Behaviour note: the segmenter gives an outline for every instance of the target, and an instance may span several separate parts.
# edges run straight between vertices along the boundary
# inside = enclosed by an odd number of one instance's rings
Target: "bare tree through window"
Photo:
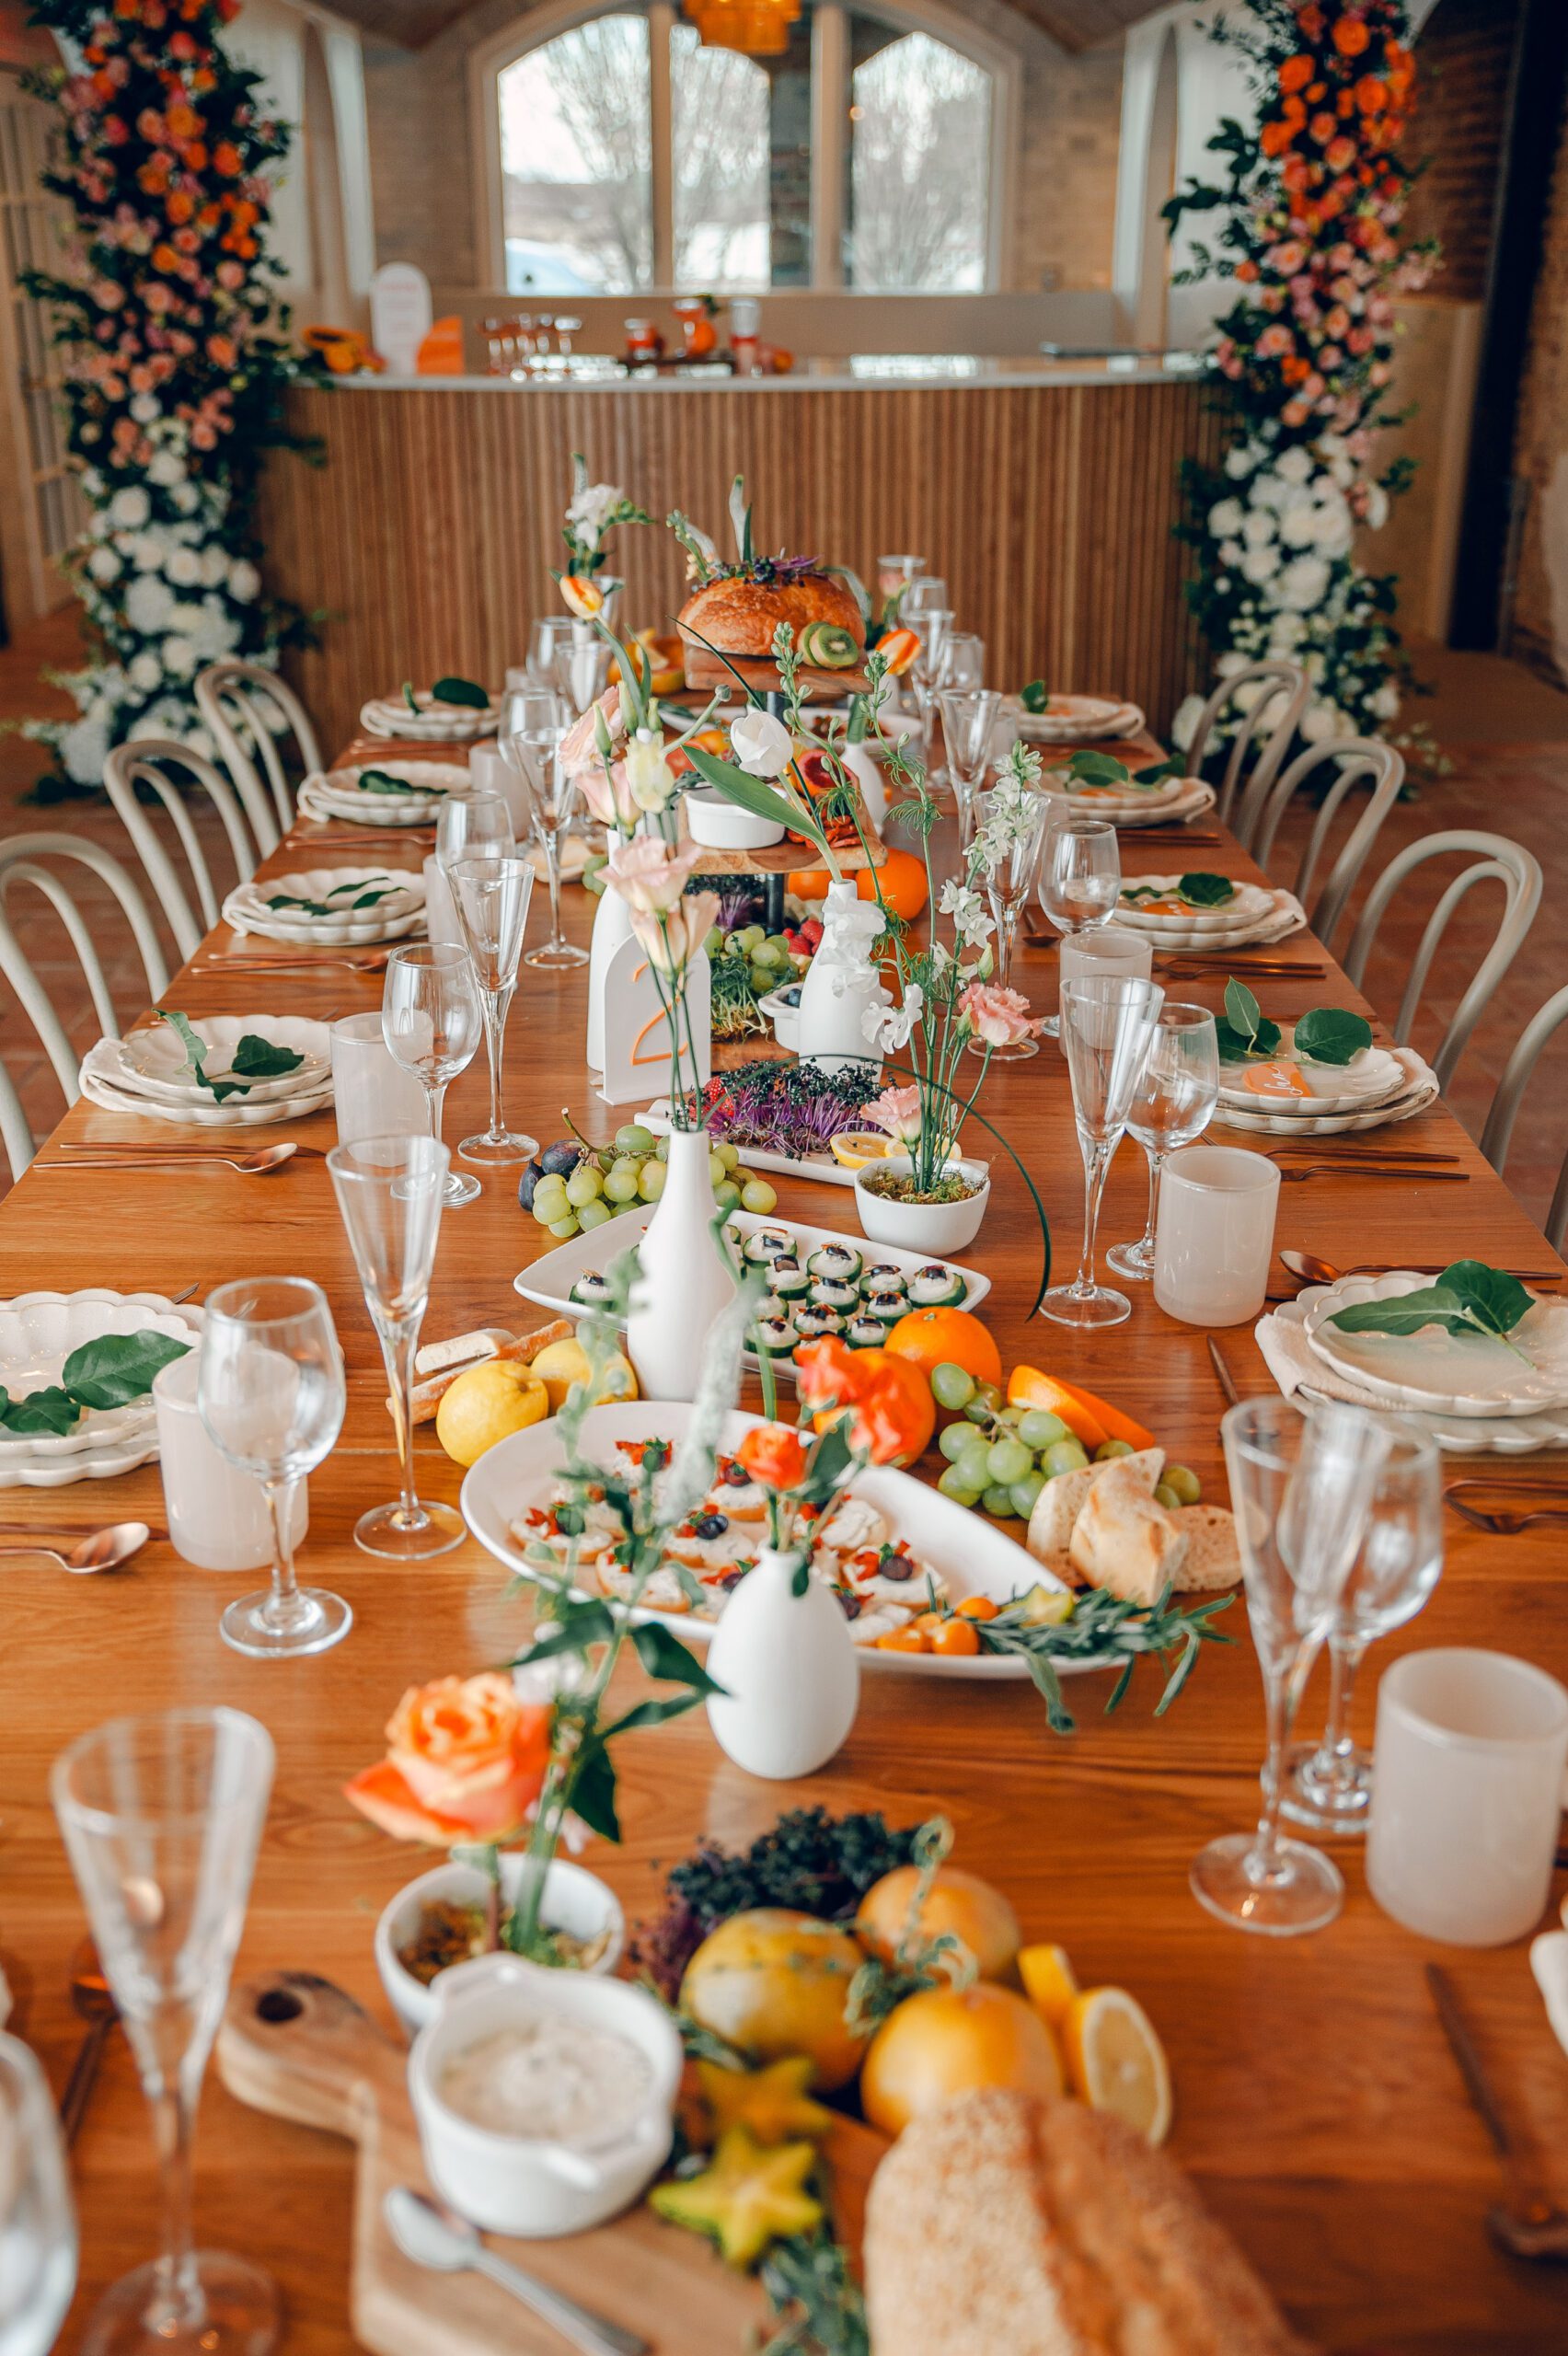
[[[858,17],[854,21],[884,42],[851,76],[850,205],[847,259],[849,282],[861,289],[979,290],[986,283],[991,124],[991,77],[980,65],[950,46],[919,32],[889,40],[882,27]]]
[[[628,293],[651,283],[652,265],[648,21],[641,16],[617,14],[595,18],[525,53],[499,75],[508,289],[513,292]]]

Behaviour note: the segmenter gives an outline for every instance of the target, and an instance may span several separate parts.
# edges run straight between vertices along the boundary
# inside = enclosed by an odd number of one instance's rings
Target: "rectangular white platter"
[[[596,1228],[556,1247],[522,1271],[513,1280],[518,1294],[559,1316],[578,1320],[590,1313],[587,1306],[570,1298],[574,1282],[586,1271],[603,1271],[621,1253],[639,1242],[652,1219],[655,1205],[639,1204]],[[801,1258],[829,1243],[847,1244],[868,1258],[895,1265],[907,1275],[932,1263],[932,1256],[870,1242],[862,1236],[800,1222],[777,1212],[764,1216],[735,1210],[728,1216],[744,1237],[762,1228],[787,1228],[797,1240]],[[959,1263],[944,1262],[964,1282],[963,1308],[974,1310],[992,1288],[989,1276]],[[777,1375],[793,1380],[793,1369],[789,1358],[772,1359]],[[759,1360],[748,1350],[744,1362],[755,1368]]]
[[[786,1175],[849,1188],[854,1184],[854,1172],[828,1155],[801,1161],[766,1149],[751,1149],[726,1138],[716,1142],[733,1142],[743,1166],[759,1173]],[[656,1134],[668,1134],[671,1126],[667,1100],[649,1106],[636,1115],[637,1120]]]

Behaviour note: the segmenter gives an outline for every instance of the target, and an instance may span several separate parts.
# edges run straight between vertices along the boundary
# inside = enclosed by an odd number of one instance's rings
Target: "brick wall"
[[[1568,121],[1560,135],[1542,268],[1533,304],[1530,340],[1515,458],[1516,470],[1529,485],[1515,607],[1512,651],[1558,685],[1568,686]]]
[[[1416,40],[1418,110],[1404,147],[1410,160],[1427,159],[1406,216],[1411,235],[1440,238],[1445,262],[1435,289],[1451,301],[1479,301],[1484,296],[1506,101],[1509,67],[1518,0],[1440,0]]]

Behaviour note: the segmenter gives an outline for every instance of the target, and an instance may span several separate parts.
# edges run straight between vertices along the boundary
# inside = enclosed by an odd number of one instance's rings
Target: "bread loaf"
[[[912,2124],[876,2170],[868,2197],[864,2252],[872,2356],[1309,2356],[1233,2244],[1206,2213],[1179,2167],[1117,2121],[1068,2100],[1046,2104],[1000,2090],[973,2094]]]

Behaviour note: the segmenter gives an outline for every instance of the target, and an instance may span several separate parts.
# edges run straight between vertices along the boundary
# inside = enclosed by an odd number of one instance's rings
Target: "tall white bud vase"
[[[607,884],[599,897],[592,931],[588,979],[586,1062],[594,1071],[603,1071],[605,1059],[605,987],[610,963],[617,950],[631,936],[631,911],[620,894]],[[606,828],[609,851],[612,857],[627,838],[618,828]]]
[[[888,1003],[888,995],[869,955],[870,943],[882,930],[882,918],[876,903],[859,900],[853,882],[830,884],[823,907],[824,936],[803,980],[799,1010],[799,1057],[834,1073],[851,1061],[875,1063],[880,1073],[880,1059],[865,1034],[862,1018],[869,1009]]]
[[[644,1399],[689,1402],[696,1398],[707,1355],[710,1324],[734,1296],[734,1283],[719,1253],[711,1227],[716,1212],[709,1165],[711,1144],[706,1130],[671,1131],[665,1184],[639,1248],[640,1276],[631,1291],[627,1327],[627,1349]]]
[[[709,1673],[726,1691],[706,1703],[712,1732],[722,1749],[741,1768],[758,1777],[779,1781],[810,1774],[831,1760],[851,1731],[858,1707],[859,1662],[843,1610],[824,1581],[808,1577],[803,1595],[791,1592],[801,1555],[767,1549],[729,1598],[704,1660]]]

